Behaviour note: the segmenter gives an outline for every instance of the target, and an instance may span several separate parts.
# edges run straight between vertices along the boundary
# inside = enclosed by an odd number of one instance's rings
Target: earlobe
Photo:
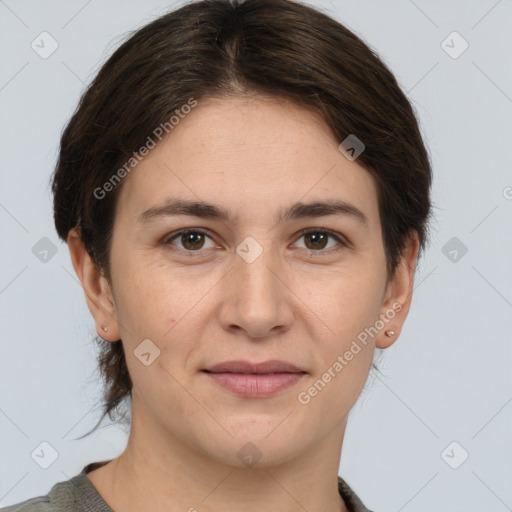
[[[382,349],[389,348],[398,338],[409,311],[411,303],[415,272],[419,253],[419,239],[416,232],[409,236],[401,258],[394,275],[387,286],[386,294],[381,313],[381,318],[384,318],[386,325],[379,334],[376,339],[376,347]]]
[[[101,337],[107,341],[116,341],[120,339],[120,333],[117,320],[117,316],[114,299],[109,283],[92,260],[83,243],[78,230],[75,228],[68,232],[67,243],[73,266],[83,288],[88,307],[95,321],[96,330]]]

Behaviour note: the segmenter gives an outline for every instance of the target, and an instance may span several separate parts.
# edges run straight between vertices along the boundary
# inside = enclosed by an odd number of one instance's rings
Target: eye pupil
[[[313,238],[313,247],[309,247],[309,244],[306,242],[306,245],[311,249],[325,248],[326,243],[328,236],[328,235],[316,233],[309,233],[305,235],[305,237],[306,241],[311,238],[312,240]],[[319,241],[320,243],[324,242],[323,245],[319,246],[318,243]]]

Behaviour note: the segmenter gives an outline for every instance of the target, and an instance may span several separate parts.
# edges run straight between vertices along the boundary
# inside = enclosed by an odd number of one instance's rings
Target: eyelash
[[[185,255],[188,257],[193,257],[202,256],[204,251],[201,249],[194,251],[183,249],[173,246],[171,242],[186,233],[198,233],[206,236],[212,240],[212,237],[209,232],[198,228],[186,228],[173,233],[164,238],[162,243],[171,250]],[[314,228],[307,228],[300,231],[299,234],[298,240],[304,236],[311,233],[326,235],[336,240],[339,244],[338,248],[324,250],[304,249],[309,251],[316,256],[321,254],[322,255],[326,252],[330,254],[335,253],[349,246],[349,244],[343,237],[329,230]]]

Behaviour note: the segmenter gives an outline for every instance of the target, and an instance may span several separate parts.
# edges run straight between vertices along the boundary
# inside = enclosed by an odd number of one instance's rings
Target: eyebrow
[[[138,218],[138,223],[145,224],[159,218],[177,216],[192,216],[200,218],[228,221],[232,216],[228,210],[220,206],[200,201],[195,201],[179,199],[169,199],[165,205],[150,208],[142,213]],[[347,216],[353,218],[368,227],[368,219],[364,213],[355,206],[345,201],[339,200],[328,200],[309,203],[297,202],[285,210],[280,212],[277,217],[276,223],[288,222],[305,218],[312,218],[335,215],[342,216]]]

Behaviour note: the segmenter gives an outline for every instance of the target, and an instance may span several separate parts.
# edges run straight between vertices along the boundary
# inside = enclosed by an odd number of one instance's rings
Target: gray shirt
[[[71,511],[82,512],[114,512],[103,499],[90,480],[86,477],[87,473],[105,464],[110,461],[103,461],[89,464],[77,475],[69,480],[56,483],[51,489],[47,495],[32,498],[22,502],[3,508],[0,512],[67,512]],[[370,512],[350,487],[342,478],[338,476],[338,486],[339,492],[350,512]]]

